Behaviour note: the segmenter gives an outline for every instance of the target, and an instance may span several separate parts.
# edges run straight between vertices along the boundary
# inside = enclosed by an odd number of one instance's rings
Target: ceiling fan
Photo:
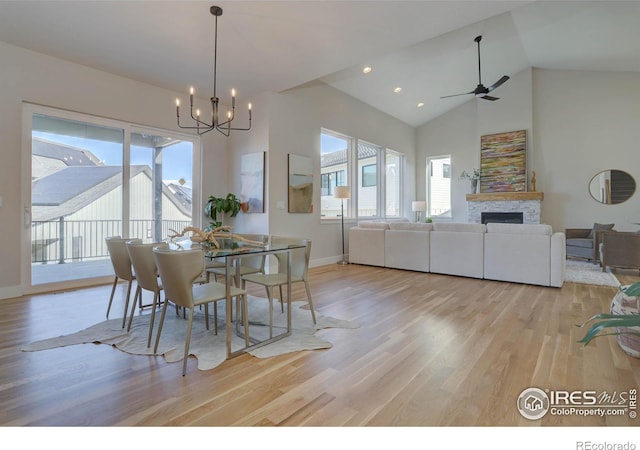
[[[439,98],[446,98],[464,95],[474,94],[476,97],[481,98],[492,101],[498,100],[499,98],[487,95],[507,81],[510,77],[506,75],[502,76],[499,80],[489,87],[485,87],[482,83],[481,76],[480,44],[482,36],[478,36],[473,40],[477,43],[478,49],[478,73],[479,83],[473,91],[441,97]]]

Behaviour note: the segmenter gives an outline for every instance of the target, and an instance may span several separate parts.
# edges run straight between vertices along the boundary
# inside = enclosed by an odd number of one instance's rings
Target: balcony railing
[[[122,220],[67,220],[60,218],[53,221],[33,221],[31,233],[32,251],[31,262],[38,264],[75,262],[108,258],[108,253],[105,242],[105,238],[122,234]],[[161,236],[154,236],[157,220],[130,220],[129,225],[129,237],[151,242],[161,241],[169,235],[169,229],[180,230],[187,226],[192,226],[192,221],[160,220],[161,230]]]

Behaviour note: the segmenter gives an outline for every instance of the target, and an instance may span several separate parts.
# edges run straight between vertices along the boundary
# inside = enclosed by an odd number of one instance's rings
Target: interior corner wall
[[[501,99],[497,101],[488,101],[471,97],[468,101],[418,128],[417,133],[416,169],[417,179],[417,196],[424,199],[426,195],[426,161],[428,157],[451,155],[452,174],[451,187],[452,222],[468,222],[466,195],[469,191],[469,180],[459,180],[459,176],[463,170],[469,171],[480,167],[480,140],[482,135],[519,130],[527,130],[527,164],[531,166],[535,152],[532,132],[532,69],[526,69],[513,77],[492,94]]]
[[[615,223],[615,229],[622,231],[636,231],[639,227],[633,222],[640,222],[640,212],[638,208],[640,173],[640,73],[566,71],[534,69],[534,135],[536,146],[534,157],[539,191],[544,191],[542,219],[556,230],[561,231],[565,228],[589,228],[595,223]],[[628,172],[636,180],[636,191],[629,201],[615,205],[607,205],[596,202],[590,195],[588,188],[591,179],[596,173],[606,169],[619,169]]]
[[[339,260],[342,254],[340,222],[322,223],[319,216],[320,198],[320,177],[321,169],[319,163],[321,127],[369,142],[402,153],[405,157],[405,182],[403,188],[403,201],[404,213],[408,218],[412,212],[410,206],[415,194],[415,132],[414,128],[341,92],[322,83],[311,83],[306,85],[280,93],[273,93],[270,97],[268,161],[269,173],[269,187],[268,204],[270,233],[312,238],[313,242],[312,249],[312,265],[322,265]],[[310,214],[288,213],[288,153],[310,157],[314,163],[314,183],[313,204],[316,212]],[[354,225],[354,220],[345,220],[345,245],[348,249],[348,227]]]
[[[107,118],[111,118],[145,126],[178,131],[175,120],[175,98],[177,93],[65,61],[0,42],[0,118],[0,135],[2,139],[0,174],[0,194],[3,198],[3,205],[0,209],[0,299],[21,295],[21,270],[28,261],[23,261],[21,247],[30,243],[22,243],[23,215],[23,204],[22,191],[22,117],[23,101]],[[216,169],[224,173],[226,168]]]
[[[206,197],[210,195],[223,196],[230,192],[241,198],[241,182],[242,156],[251,153],[265,153],[264,183],[264,213],[240,213],[234,218],[229,220],[229,224],[233,226],[233,232],[270,235],[269,226],[269,204],[266,200],[269,194],[269,167],[268,154],[269,150],[270,94],[265,93],[250,99],[252,106],[252,125],[250,131],[232,131],[228,140],[227,153],[227,164],[223,166],[226,174],[224,185],[219,183],[215,186],[203,186]],[[239,127],[245,126],[248,122],[244,122],[242,115],[238,115]]]

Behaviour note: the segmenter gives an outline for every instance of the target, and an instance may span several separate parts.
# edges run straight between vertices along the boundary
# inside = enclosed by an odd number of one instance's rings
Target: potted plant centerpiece
[[[224,197],[218,197],[211,195],[206,203],[204,212],[206,216],[212,219],[210,226],[210,228],[217,228],[223,225],[225,215],[228,214],[232,217],[236,217],[241,209],[241,203],[234,193],[229,193]]]
[[[598,314],[592,317],[587,322],[577,326],[582,327],[590,323],[591,324],[585,335],[579,342],[586,345],[592,340],[597,337],[611,335],[615,335],[618,343],[622,350],[629,355],[636,358],[640,358],[640,281],[627,286],[622,286],[621,285],[612,302],[610,314]]]
[[[470,181],[470,193],[478,193],[478,184],[480,177],[480,169],[474,169],[470,172],[465,171],[464,169],[458,179],[462,180],[466,179]]]

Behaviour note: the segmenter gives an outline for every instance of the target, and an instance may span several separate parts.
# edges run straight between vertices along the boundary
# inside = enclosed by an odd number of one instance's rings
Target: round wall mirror
[[[591,180],[589,186],[590,195],[597,201],[604,204],[619,204],[629,199],[634,193],[636,189],[636,183],[633,177],[625,171],[619,170],[603,170],[595,175]]]

